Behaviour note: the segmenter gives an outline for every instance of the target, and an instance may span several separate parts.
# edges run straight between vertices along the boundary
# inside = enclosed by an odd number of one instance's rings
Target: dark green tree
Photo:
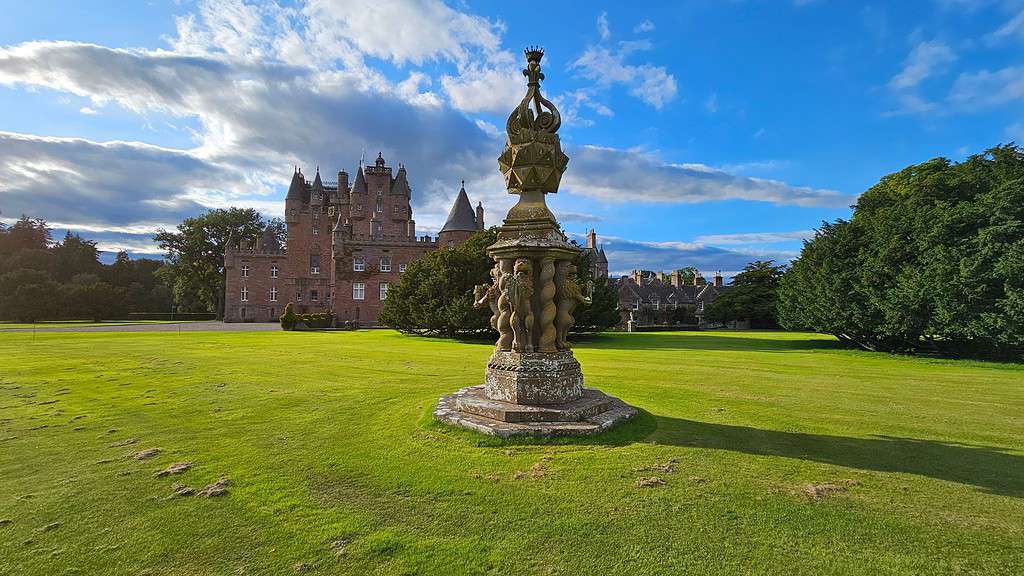
[[[705,318],[711,322],[749,321],[751,326],[757,328],[769,328],[778,326],[777,311],[777,287],[785,269],[785,265],[776,265],[771,260],[752,262],[733,278],[728,289],[722,292],[705,311]]]
[[[51,249],[56,261],[55,279],[64,282],[79,274],[90,274],[97,275],[101,273],[102,267],[99,261],[99,253],[96,242],[84,239],[79,235],[68,231],[63,240]]]
[[[497,240],[497,227],[477,232],[461,245],[454,248],[437,250],[409,264],[399,283],[391,289],[378,318],[379,322],[407,333],[452,337],[489,332],[490,310],[473,308],[473,286],[490,282],[490,271],[494,263],[487,255],[485,249]]]
[[[1013,145],[999,146],[955,164],[941,157],[886,176],[857,200],[851,220],[826,226],[808,243],[781,284],[779,312],[784,326],[821,330],[868,349],[912,352],[923,351],[982,356],[1024,358],[1024,150]]]
[[[16,223],[0,231],[0,254],[12,254],[22,250],[43,250],[49,248],[51,243],[51,231],[44,219],[36,219],[23,215]]]
[[[154,238],[165,251],[168,270],[162,273],[162,277],[173,289],[176,302],[183,308],[193,309],[201,307],[201,311],[214,312],[222,319],[225,296],[226,276],[224,266],[224,254],[229,238],[242,239],[256,238],[263,230],[266,224],[255,209],[230,208],[211,210],[200,216],[187,219],[173,231],[160,230]]]

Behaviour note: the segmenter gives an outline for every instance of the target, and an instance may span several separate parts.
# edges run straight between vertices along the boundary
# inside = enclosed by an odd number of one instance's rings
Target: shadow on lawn
[[[765,430],[750,427],[703,422],[652,415],[642,412],[633,424],[638,426],[637,433],[655,426],[657,431],[647,439],[661,444],[734,451],[760,456],[777,456],[819,462],[870,471],[906,473],[975,486],[989,493],[1018,497],[1024,496],[1024,457],[1006,452],[1002,448],[899,437],[879,436],[863,438]]]
[[[665,333],[651,332],[626,334],[620,333],[612,333],[581,335],[574,339],[574,343],[581,347],[599,349],[656,350],[707,350],[780,352],[822,349],[841,349],[845,347],[836,339],[782,339],[759,337],[753,334],[747,335],[733,332],[731,336],[717,335],[712,332],[681,333]]]

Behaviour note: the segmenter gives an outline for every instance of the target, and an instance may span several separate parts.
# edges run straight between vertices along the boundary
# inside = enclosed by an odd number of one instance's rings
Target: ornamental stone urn
[[[492,312],[491,325],[500,335],[485,372],[484,384],[465,388],[441,398],[434,413],[439,420],[499,436],[528,435],[575,435],[596,433],[635,415],[637,410],[598,390],[584,387],[582,371],[569,346],[566,336],[573,324],[572,312],[577,305],[590,302],[576,281],[574,261],[580,250],[568,242],[545,200],[547,193],[556,193],[569,159],[562,151],[557,133],[561,121],[559,111],[540,92],[542,48],[526,49],[527,94],[509,116],[506,126],[507,143],[497,162],[511,194],[519,195],[519,202],[510,209],[500,229],[497,242],[486,249],[495,264],[491,272],[492,284],[477,286],[474,292],[476,307],[489,307]]]

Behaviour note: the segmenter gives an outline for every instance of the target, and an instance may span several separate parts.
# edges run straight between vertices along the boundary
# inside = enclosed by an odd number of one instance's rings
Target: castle
[[[228,322],[254,322],[277,321],[287,303],[293,303],[296,312],[333,312],[338,321],[352,321],[364,325],[374,325],[390,287],[396,284],[410,262],[433,250],[457,246],[484,227],[482,204],[473,209],[463,184],[457,195],[446,222],[435,239],[427,235],[417,236],[411,205],[412,192],[405,167],[400,164],[396,174],[379,153],[373,166],[360,167],[350,187],[348,172],[339,171],[336,182],[323,182],[318,167],[313,182],[307,181],[299,168],[294,171],[285,202],[285,221],[287,225],[287,246],[282,248],[270,229],[254,241],[230,239],[225,253],[226,291],[224,319]]]

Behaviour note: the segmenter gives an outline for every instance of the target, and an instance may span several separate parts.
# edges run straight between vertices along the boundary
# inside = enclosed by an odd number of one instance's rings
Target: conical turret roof
[[[356,178],[354,183],[352,187],[352,193],[367,193],[367,187],[365,179],[363,172],[362,166],[360,166],[357,172]]]
[[[463,184],[450,211],[446,222],[440,232],[453,231],[476,231],[476,225],[475,212],[468,198],[463,182]]]
[[[293,174],[293,177],[289,187],[286,199],[298,200],[302,200],[305,189],[305,183],[301,171],[296,169]]]
[[[408,196],[411,195],[411,188],[408,183],[406,170],[404,165],[400,165],[399,169],[391,187],[391,194],[400,194]]]

